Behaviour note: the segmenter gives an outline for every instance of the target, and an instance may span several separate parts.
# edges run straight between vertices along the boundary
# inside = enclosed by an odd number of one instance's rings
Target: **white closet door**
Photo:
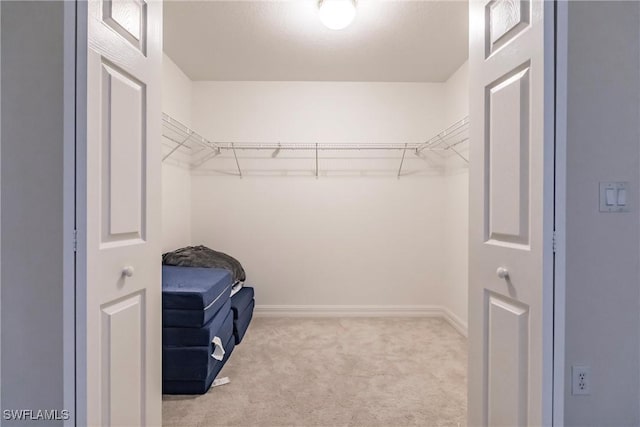
[[[469,387],[469,425],[508,426],[551,425],[552,403],[553,265],[553,196],[554,158],[553,119],[554,113],[553,80],[553,13],[554,3],[537,0],[493,0],[470,2],[470,83],[471,143],[470,194]]]
[[[86,170],[79,172],[79,181],[86,173],[86,230],[86,255],[86,279],[86,329],[79,341],[86,343],[86,366],[86,422],[93,426],[161,426],[161,305],[160,176],[162,13],[162,3],[158,1],[130,0],[91,0],[88,5],[87,98],[87,134],[86,159],[78,159],[79,165],[86,161]]]

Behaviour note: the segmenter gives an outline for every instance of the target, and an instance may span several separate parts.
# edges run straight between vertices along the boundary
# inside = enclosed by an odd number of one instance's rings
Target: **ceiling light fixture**
[[[353,22],[356,14],[356,0],[319,0],[318,4],[319,10],[319,16],[322,23],[331,30],[340,30],[345,28]]]

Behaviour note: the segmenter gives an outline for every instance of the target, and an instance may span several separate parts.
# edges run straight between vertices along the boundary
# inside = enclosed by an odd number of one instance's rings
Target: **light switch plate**
[[[629,197],[628,182],[600,182],[600,196],[599,200],[600,206],[600,212],[609,213],[629,212]],[[607,204],[607,191],[613,192],[615,204]],[[618,192],[622,191],[627,193],[625,198],[624,196],[624,204],[618,204]]]

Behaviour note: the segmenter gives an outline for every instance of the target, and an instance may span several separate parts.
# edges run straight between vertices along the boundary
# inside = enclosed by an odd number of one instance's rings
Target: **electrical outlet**
[[[572,395],[590,395],[590,368],[587,366],[572,366]]]

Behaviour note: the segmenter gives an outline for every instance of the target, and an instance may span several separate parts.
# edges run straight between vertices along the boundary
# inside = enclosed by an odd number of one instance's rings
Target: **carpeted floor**
[[[219,377],[229,376],[231,383],[211,389],[203,396],[163,396],[163,420],[165,426],[241,426],[245,427],[318,426],[398,427],[405,426],[461,426],[466,424],[466,340],[443,320],[432,318],[255,318],[241,345],[237,347]]]

